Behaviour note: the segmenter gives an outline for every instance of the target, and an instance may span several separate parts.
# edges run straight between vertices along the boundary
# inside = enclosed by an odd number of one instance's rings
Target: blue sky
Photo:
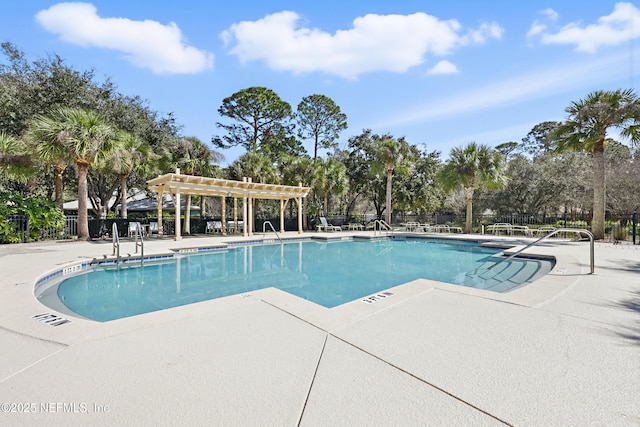
[[[378,134],[389,133],[432,151],[440,151],[446,160],[451,148],[473,142],[494,146],[509,141],[520,141],[538,122],[564,120],[566,107],[593,91],[638,87],[640,64],[640,7],[637,3],[602,0],[530,1],[366,1],[352,2],[254,1],[238,0],[231,2],[115,0],[70,3],[36,0],[1,0],[0,41],[12,42],[32,60],[56,53],[78,70],[94,69],[99,82],[109,76],[123,94],[146,98],[151,109],[164,113],[173,112],[185,136],[195,136],[205,142],[221,132],[215,123],[224,120],[216,113],[224,98],[252,85],[270,88],[295,109],[303,97],[320,93],[333,99],[347,116],[349,127],[340,138],[340,146],[345,149],[348,138],[369,129]],[[227,165],[244,152],[241,148],[223,151]],[[304,145],[312,153],[309,140]]]

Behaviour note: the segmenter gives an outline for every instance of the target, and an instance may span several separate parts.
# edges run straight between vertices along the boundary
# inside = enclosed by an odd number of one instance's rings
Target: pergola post
[[[303,211],[302,213],[303,198],[299,196],[296,200],[298,205],[298,232],[300,235],[303,231]],[[299,187],[302,188],[302,183],[299,183]]]
[[[176,203],[174,207],[175,215],[175,233],[174,240],[176,241],[181,240],[181,209],[180,204],[181,206],[180,193],[180,188],[176,188]],[[176,167],[176,174],[179,175],[180,173],[180,169]]]
[[[158,235],[160,237],[164,236],[163,235],[162,210],[163,206],[163,205],[164,191],[161,191],[157,193],[158,197],[157,210]]]
[[[175,233],[174,240],[181,240],[181,210],[180,206],[181,202],[180,195],[180,189],[176,189],[176,193],[175,218]]]
[[[243,217],[242,215],[243,221],[243,236],[247,238],[248,233],[247,228],[248,228],[247,213],[247,195],[245,192],[243,195]],[[247,182],[247,178],[243,176],[243,182]]]
[[[222,225],[220,226],[222,227],[221,231],[222,235],[227,235],[226,218],[226,196],[222,196],[221,199],[221,207],[222,211],[221,218]]]
[[[248,230],[248,235],[251,236],[253,235],[253,220],[254,216],[253,207],[253,198],[250,191],[249,191],[248,196],[248,220],[245,226]],[[251,183],[253,179],[249,177],[247,182]]]
[[[284,216],[285,207],[284,200],[282,199],[280,199],[280,231],[281,233],[284,232],[284,223],[285,225]]]
[[[237,199],[235,196],[233,199],[233,208],[234,228],[234,234],[238,234],[238,229],[239,223],[238,225],[237,208]]]

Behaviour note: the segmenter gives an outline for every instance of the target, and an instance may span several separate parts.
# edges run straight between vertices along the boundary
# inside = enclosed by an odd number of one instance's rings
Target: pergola
[[[280,230],[284,230],[284,211],[289,200],[294,198],[298,205],[298,233],[302,233],[302,199],[308,195],[310,188],[301,186],[292,186],[258,183],[252,182],[251,178],[244,178],[240,181],[180,174],[179,168],[176,173],[166,174],[147,181],[150,191],[158,193],[158,200],[162,200],[164,193],[169,193],[175,195],[176,214],[175,219],[175,240],[181,239],[180,216],[180,200],[181,194],[221,197],[222,205],[222,234],[226,233],[226,197],[233,197],[234,209],[234,224],[238,224],[238,217],[237,200],[242,199],[242,220],[244,223],[243,236],[251,236],[253,232],[253,199],[261,199],[280,200]],[[158,203],[158,227],[160,234],[162,231],[162,203]]]

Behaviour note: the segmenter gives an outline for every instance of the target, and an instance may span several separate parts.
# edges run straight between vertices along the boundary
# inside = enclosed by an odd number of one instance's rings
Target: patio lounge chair
[[[236,234],[234,233],[242,232],[243,230],[243,221],[237,221],[237,225],[236,222],[231,220],[232,221],[227,221],[227,231]]]
[[[494,224],[488,225],[486,229],[488,233],[498,235],[502,232],[504,231],[506,235],[512,235],[513,229],[512,230],[512,225],[509,223],[496,223]]]
[[[156,221],[151,221],[149,224],[149,236],[153,236],[155,234],[159,236],[159,229],[158,222]]]
[[[205,230],[205,234],[216,233],[222,233],[222,222],[220,221],[207,221]]]
[[[140,227],[140,223],[138,222],[130,222],[128,225],[128,237],[132,237],[136,236],[138,227]]]
[[[325,217],[320,217],[321,225],[320,223],[317,227],[317,231],[340,231],[343,229],[339,226],[336,226],[329,224]]]

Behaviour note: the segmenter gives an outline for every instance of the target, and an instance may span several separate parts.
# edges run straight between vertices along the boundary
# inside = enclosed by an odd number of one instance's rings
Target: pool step
[[[488,261],[472,273],[468,274],[463,285],[499,292],[507,290],[523,284],[529,283],[548,273],[549,269],[544,267],[545,264],[528,258],[527,262],[512,260],[503,263],[492,269],[488,268],[495,265],[495,261]]]

